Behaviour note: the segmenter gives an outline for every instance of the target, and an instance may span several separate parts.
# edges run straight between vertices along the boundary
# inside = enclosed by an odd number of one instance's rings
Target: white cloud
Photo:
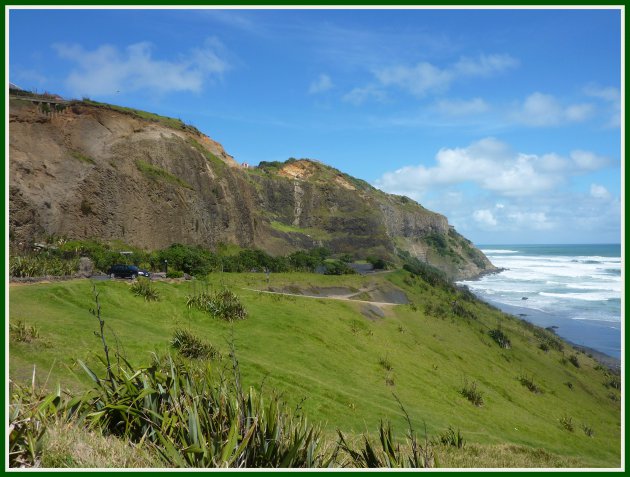
[[[554,224],[550,221],[545,212],[528,212],[516,211],[518,212],[513,212],[507,215],[508,219],[512,222],[512,225],[518,228],[530,228],[536,230],[549,230],[554,228]]]
[[[362,91],[368,88],[374,88],[378,89],[394,87],[418,97],[424,97],[430,94],[441,93],[448,90],[452,82],[460,78],[473,77],[488,77],[514,67],[518,66],[518,61],[508,55],[491,54],[493,55],[481,55],[476,58],[463,57],[457,62],[446,67],[439,67],[428,62],[420,62],[414,65],[407,65],[399,64],[386,67],[374,68],[372,71],[375,81],[366,87],[356,88],[350,94],[357,90]],[[483,105],[481,100],[475,99],[472,105],[477,108]]]
[[[580,122],[585,120],[592,114],[593,110],[592,105],[584,103],[565,106],[560,103],[554,96],[536,92],[526,98],[522,104],[518,106],[512,114],[512,118],[518,122],[530,126],[538,127],[547,126],[555,126],[571,122]]]
[[[589,96],[599,99],[605,103],[605,107],[608,111],[609,118],[606,127],[619,127],[621,123],[621,95],[619,89],[615,87],[602,87],[594,85],[590,85],[584,89],[584,93]]]
[[[379,102],[385,101],[387,96],[384,91],[372,85],[370,85],[360,88],[355,88],[348,93],[343,96],[342,99],[343,101],[348,102],[356,106],[362,104],[368,100],[373,99]]]
[[[606,166],[611,162],[607,157],[600,156],[588,151],[579,150],[575,150],[570,153],[570,157],[573,162],[579,170],[586,171],[593,171],[601,168]]]
[[[457,74],[467,76],[489,76],[518,66],[519,62],[509,55],[503,54],[496,54],[486,55],[482,54],[477,58],[472,58],[466,57],[462,58],[454,65],[453,69]]]
[[[320,74],[317,79],[312,82],[309,87],[308,94],[314,94],[321,93],[329,90],[333,88],[333,84],[331,78],[326,74]]]
[[[482,98],[474,98],[469,100],[460,100],[456,99],[450,100],[446,99],[438,101],[435,105],[436,110],[440,113],[447,116],[461,116],[484,113],[490,109],[488,105]]]
[[[52,45],[59,57],[77,64],[75,68],[65,81],[73,94],[86,95],[113,94],[117,91],[128,93],[142,91],[164,93],[175,91],[186,91],[199,92],[208,78],[221,76],[230,66],[218,56],[221,46],[217,40],[208,39],[202,47],[193,49],[176,60],[159,60],[153,58],[151,44],[147,42],[136,43],[125,48],[122,52],[112,45],[103,45],[92,51],[88,51],[76,44],[58,44]]]
[[[553,190],[566,181],[570,175],[600,167],[604,164],[599,156],[586,151],[573,151],[570,159],[554,154],[535,155],[514,152],[508,145],[494,138],[485,138],[464,148],[443,148],[436,154],[434,166],[421,165],[404,167],[395,171],[385,173],[375,182],[376,186],[386,191],[417,197],[434,188],[464,183],[474,183],[482,189],[507,197],[519,197],[530,196]]]
[[[413,67],[403,66],[395,66],[381,69],[374,72],[375,75],[380,84],[384,86],[396,86],[417,96],[423,96],[430,92],[443,90],[447,88],[453,77],[451,73],[434,66],[426,62],[422,62]]]
[[[473,219],[479,224],[486,227],[494,227],[497,225],[497,221],[493,214],[490,210],[486,209],[479,210],[475,210],[473,214]]]
[[[598,199],[608,199],[610,198],[610,194],[608,190],[603,186],[596,184],[591,184],[590,191],[590,195],[595,198]]]

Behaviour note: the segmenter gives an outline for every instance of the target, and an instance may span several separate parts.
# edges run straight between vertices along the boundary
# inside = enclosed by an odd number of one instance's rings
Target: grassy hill
[[[129,282],[79,280],[10,286],[10,323],[36,327],[39,337],[30,342],[9,341],[9,375],[15,382],[30,382],[35,366],[37,382],[51,386],[57,382],[76,392],[89,386],[89,379],[76,363],[78,359],[98,368],[97,355],[102,353],[97,320],[88,310],[94,308],[93,285],[97,289],[109,347],[118,350],[136,367],[150,362],[152,352],[165,353],[175,330],[184,328],[228,355],[230,342],[235,348],[245,386],[279,390],[291,407],[300,406],[311,421],[320,422],[333,440],[336,428],[353,436],[377,430],[380,419],[390,419],[397,435],[403,438],[407,423],[394,395],[403,405],[416,429],[434,436],[450,427],[461,430],[468,444],[464,449],[443,449],[441,466],[499,467],[503,466],[620,467],[621,438],[619,391],[608,386],[611,378],[597,362],[548,333],[479,302],[467,300],[466,294],[428,284],[421,277],[402,270],[369,276],[328,276],[293,273],[272,275],[268,284],[264,274],[213,274],[202,280],[153,282],[161,300],[152,303],[132,294]],[[187,295],[228,287],[239,296],[249,314],[246,320],[228,323],[186,306]],[[384,302],[403,291],[410,303],[402,305],[370,305],[367,301]],[[475,386],[483,405],[476,406],[460,392]],[[325,297],[328,287],[359,299],[337,300]],[[510,348],[503,348],[493,339],[493,335],[508,337]],[[270,288],[294,294],[284,295],[257,292]],[[232,366],[226,358],[218,366]],[[315,296],[294,296],[307,292]]]

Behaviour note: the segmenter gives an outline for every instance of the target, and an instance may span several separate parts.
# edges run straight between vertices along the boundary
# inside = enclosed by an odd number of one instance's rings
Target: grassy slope
[[[356,288],[386,279],[404,289],[417,308],[407,305],[386,308],[386,318],[371,322],[360,313],[360,303],[296,297],[282,297],[238,289],[242,287],[265,288],[263,274],[217,274],[209,277],[207,286],[200,282],[156,283],[163,300],[152,304],[130,294],[128,281],[96,282],[111,349],[116,347],[113,330],[126,355],[135,365],[148,364],[151,351],[165,351],[174,328],[185,326],[226,353],[232,331],[245,383],[282,390],[292,406],[307,397],[302,406],[311,420],[322,421],[331,433],[337,427],[350,433],[376,429],[380,418],[391,418],[398,435],[403,436],[405,424],[392,392],[400,398],[418,430],[425,421],[430,436],[451,426],[460,429],[469,442],[484,444],[513,443],[540,448],[578,460],[584,466],[620,466],[620,406],[609,399],[610,390],[604,387],[604,376],[591,359],[580,353],[580,369],[569,363],[562,364],[559,351],[541,352],[531,332],[515,320],[479,304],[465,304],[480,317],[474,322],[457,317],[437,318],[424,315],[425,303],[450,303],[444,291],[429,288],[418,279],[411,283],[408,273],[402,271],[367,278],[358,276],[330,277],[307,274],[271,275],[271,286],[351,286]],[[102,350],[95,334],[97,320],[87,311],[94,306],[90,280],[10,287],[10,321],[21,320],[38,328],[43,339],[34,344],[10,343],[10,372],[12,379],[29,380],[35,363],[40,381],[51,371],[50,380],[75,389],[88,383],[75,362],[76,358],[95,362],[94,355]],[[230,325],[185,308],[185,295],[223,284],[232,287],[242,298],[249,312],[249,319]],[[484,395],[484,407],[476,408],[458,393],[465,379],[477,382]],[[508,350],[500,349],[486,334],[499,323],[514,345]],[[536,396],[520,384],[516,377],[525,374],[530,375],[545,392]],[[558,419],[570,415],[576,428],[573,434],[561,428]],[[580,428],[583,422],[594,429],[594,438],[587,437]],[[385,357],[394,367],[389,373],[378,362]],[[394,381],[394,387],[385,383],[388,374]],[[573,391],[564,383],[572,382]]]

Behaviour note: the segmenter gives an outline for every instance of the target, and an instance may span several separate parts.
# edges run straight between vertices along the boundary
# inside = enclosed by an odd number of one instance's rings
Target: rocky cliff
[[[360,259],[372,254],[395,262],[398,250],[404,250],[440,268],[455,278],[471,277],[495,269],[484,255],[450,227],[445,217],[427,210],[408,198],[386,194],[361,181],[316,161],[291,159],[284,163],[261,163],[260,167],[243,168],[218,144],[191,127],[178,121],[125,108],[82,101],[54,105],[52,109],[27,98],[10,100],[9,149],[10,198],[9,203],[10,241],[15,244],[28,244],[47,235],[120,241],[149,250],[165,247],[173,243],[198,244],[212,248],[223,242],[264,249],[273,254],[285,254],[298,249],[324,245],[337,253],[349,253]]]

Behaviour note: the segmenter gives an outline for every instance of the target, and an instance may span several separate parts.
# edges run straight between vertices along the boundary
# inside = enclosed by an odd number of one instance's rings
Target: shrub
[[[9,324],[10,338],[17,342],[21,342],[30,343],[36,340],[40,337],[38,329],[34,325],[28,326],[20,320],[16,321],[17,322]]]
[[[401,404],[408,425],[407,436],[407,444],[404,451],[399,444],[394,444],[391,425],[388,420],[385,424],[381,419],[379,430],[379,445],[375,445],[367,435],[363,434],[362,438],[363,444],[361,449],[354,449],[346,440],[342,432],[338,429],[339,440],[338,447],[349,457],[350,461],[346,466],[358,468],[429,468],[435,466],[435,456],[431,442],[427,438],[425,428],[425,440],[424,445],[420,445],[407,413]]]
[[[606,387],[609,387],[614,389],[621,390],[621,382],[619,377],[617,376],[612,376],[605,384]]]
[[[465,446],[465,440],[462,435],[459,429],[455,433],[455,431],[450,425],[447,430],[439,435],[434,439],[434,443],[437,445],[452,446],[460,449]]]
[[[594,437],[594,432],[592,428],[586,424],[582,424],[582,426],[581,426],[584,433],[589,437]]]
[[[577,369],[578,367],[579,369],[580,365],[578,358],[576,354],[572,354],[568,359]]]
[[[33,388],[23,387],[10,381],[10,402],[8,412],[9,416],[8,457],[10,467],[28,467],[37,466],[40,460],[45,436],[47,423],[56,413],[61,401],[61,392],[58,385],[56,392],[47,395]]]
[[[219,351],[210,344],[204,342],[188,331],[181,329],[177,329],[170,343],[172,347],[178,351],[184,357],[196,359],[220,359],[221,355]]]
[[[489,332],[490,337],[502,348],[507,349],[511,348],[511,343],[507,336],[499,329],[494,329]]]
[[[215,317],[228,321],[241,320],[247,318],[247,312],[236,295],[226,288],[214,294],[203,292],[187,297],[187,308],[195,308],[208,313]]]
[[[134,295],[144,297],[145,301],[156,301],[160,300],[159,293],[156,288],[152,285],[150,280],[144,278],[140,278],[131,285],[131,290]]]
[[[330,461],[322,448],[322,436],[320,428],[309,424],[306,419],[291,413],[284,402],[275,394],[265,400],[251,388],[247,391],[241,390],[238,378],[231,386],[215,373],[210,366],[180,362],[170,357],[162,358],[155,357],[153,365],[147,368],[134,369],[128,363],[113,372],[110,382],[98,378],[86,365],[82,365],[94,381],[94,388],[74,407],[88,423],[114,435],[129,439],[134,442],[144,441],[153,444],[166,466],[199,468],[212,467],[262,468],[269,467],[326,467]]]
[[[470,385],[466,380],[463,386],[460,391],[460,395],[461,394],[465,397],[474,405],[479,407],[483,405],[483,393],[477,389],[477,384],[474,380]]]
[[[541,388],[535,384],[532,377],[528,377],[527,375],[523,375],[518,377],[519,382],[524,386],[530,391],[536,394],[542,394],[543,392]]]
[[[169,270],[166,274],[166,278],[183,278],[185,273],[179,270]]]
[[[389,360],[386,356],[384,357],[380,357],[379,359],[379,363],[385,370],[390,371],[393,369],[392,363]]]
[[[561,427],[570,432],[574,432],[574,425],[571,417],[569,416],[564,416],[559,419],[559,420]]]

